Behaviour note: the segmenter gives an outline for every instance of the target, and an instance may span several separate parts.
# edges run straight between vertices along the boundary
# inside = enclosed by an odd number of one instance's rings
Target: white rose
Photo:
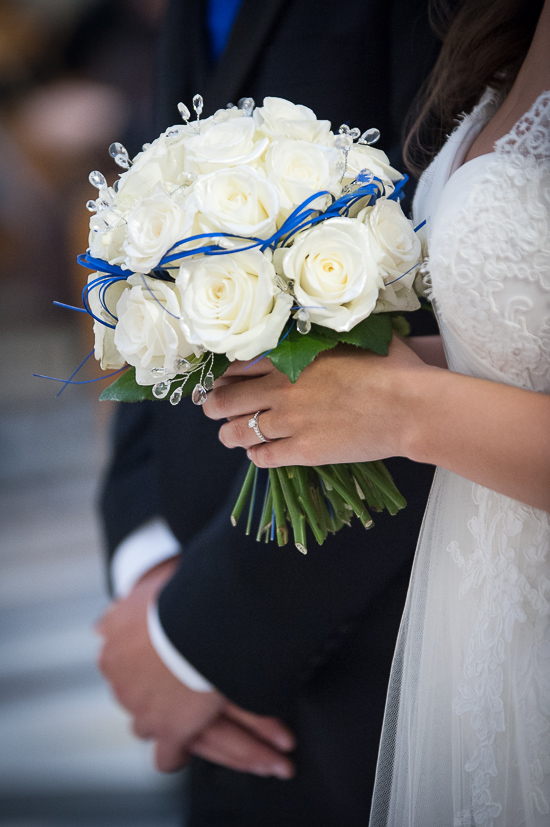
[[[337,197],[340,193],[339,179],[340,175],[337,169],[340,154],[337,150],[309,143],[305,141],[282,138],[272,142],[266,156],[266,168],[268,179],[278,190],[281,200],[282,210],[285,217],[298,205],[315,193],[321,191],[329,191]],[[320,209],[326,208],[330,200],[329,195],[317,200],[311,206]]]
[[[88,242],[90,253],[93,257],[101,259],[115,265],[122,265],[125,259],[124,244],[126,237],[126,223],[124,217],[117,212],[110,209],[98,212],[90,217],[90,230]]]
[[[128,287],[128,281],[122,280],[110,283],[107,289],[102,290],[101,282],[88,291],[87,296],[88,305],[95,318],[93,326],[95,340],[94,347],[94,356],[100,363],[101,369],[119,369],[124,366],[126,360],[118,351],[114,342],[114,328],[106,325],[116,325],[117,320],[116,313],[117,303],[123,293]],[[105,274],[96,272],[88,276],[88,285],[105,276]],[[100,323],[99,319],[108,324]]]
[[[252,237],[269,238],[276,229],[276,223],[279,212],[279,200],[276,188],[250,167],[245,166],[211,173],[200,178],[193,187],[193,201],[197,214],[197,220],[205,233],[210,230],[229,233],[245,238]]]
[[[290,313],[293,301],[292,297],[277,290],[274,283],[275,274],[270,255],[263,254],[256,249],[244,252],[202,257],[183,262],[176,283],[182,294],[182,328],[187,339],[192,343],[201,345],[214,352],[225,353],[230,360],[247,360],[275,347]]]
[[[135,272],[148,272],[156,267],[164,256],[174,244],[189,235],[193,222],[193,214],[182,196],[177,200],[159,191],[138,202],[127,216],[126,239],[123,246],[126,254],[125,266]]]
[[[134,274],[128,278],[130,289],[123,292],[117,304],[116,311],[118,319],[114,335],[115,346],[128,363],[136,368],[136,382],[141,385],[154,385],[159,379],[151,371],[155,368],[164,368],[167,378],[173,378],[176,374],[175,362],[178,357],[187,357],[194,351],[185,339],[180,324],[181,310],[179,294],[173,284],[139,274]]]
[[[386,283],[403,276],[399,283],[399,288],[405,287],[410,288],[414,282],[416,266],[421,260],[421,244],[411,221],[405,216],[399,203],[385,198],[379,198],[373,208],[367,207],[359,213],[358,218],[362,220],[371,233],[373,253],[382,272]]]
[[[332,145],[333,139],[330,122],[325,120],[318,120],[314,112],[306,106],[294,104],[282,98],[274,97],[266,97],[263,102],[263,106],[255,109],[253,116],[261,132],[270,137],[284,137],[302,140],[327,146]]]
[[[332,218],[303,233],[283,257],[283,267],[286,278],[294,280],[294,293],[299,304],[308,309],[311,321],[338,331],[349,331],[373,311],[381,288],[384,284],[371,248],[370,234],[363,224],[355,219]]]
[[[168,194],[186,182],[185,161],[185,149],[183,137],[179,132],[176,136],[169,136],[170,130],[160,136],[134,158],[132,166],[120,176],[115,201],[116,206],[123,210],[128,211],[138,202],[148,197],[155,191],[162,190]],[[182,124],[177,130],[186,130]]]
[[[223,167],[230,167],[240,165],[253,165],[258,162],[267,149],[270,139],[257,133],[255,122],[251,117],[244,117],[215,121],[207,131],[192,135],[186,139],[187,169],[202,174],[212,172]],[[225,110],[230,112],[235,110]]]
[[[373,313],[379,313],[391,311],[398,311],[402,312],[409,311],[415,311],[420,308],[420,303],[414,290],[406,286],[400,287],[401,282],[398,281],[394,283],[386,286],[381,290]]]
[[[371,146],[354,143],[351,147],[347,159],[347,164],[345,178],[345,183],[355,179],[362,170],[366,169],[372,172],[374,176],[378,178],[382,181],[386,188],[387,193],[390,195],[394,188],[393,182],[400,180],[404,177],[390,165],[387,155],[382,151]]]

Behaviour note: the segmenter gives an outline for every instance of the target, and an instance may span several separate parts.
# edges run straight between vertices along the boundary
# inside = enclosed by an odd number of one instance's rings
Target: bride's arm
[[[248,381],[236,381],[215,388],[205,406],[205,414],[216,419],[235,418],[221,426],[220,438],[227,447],[246,447],[257,466],[270,467],[295,464],[310,465],[350,462],[399,456],[439,465],[476,482],[531,505],[550,511],[550,396],[466,376],[424,363],[404,342],[394,338],[387,358],[350,347],[340,347],[318,356],[293,385],[265,359],[248,369],[236,362],[229,370],[235,378],[248,377]],[[265,436],[276,441],[261,444],[248,426],[248,416],[261,409],[259,424]]]

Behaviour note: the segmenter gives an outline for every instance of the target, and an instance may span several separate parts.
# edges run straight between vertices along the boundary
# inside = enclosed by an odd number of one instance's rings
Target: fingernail
[[[252,460],[251,450],[247,450],[247,456],[249,460]]]
[[[271,772],[275,777],[282,779],[288,779],[292,777],[292,771],[288,765],[281,763],[272,765]]]

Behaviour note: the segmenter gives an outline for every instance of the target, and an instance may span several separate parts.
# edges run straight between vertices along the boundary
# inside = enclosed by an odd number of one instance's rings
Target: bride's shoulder
[[[518,119],[510,131],[495,142],[495,152],[499,154],[517,154],[527,157],[532,157],[540,161],[550,159],[550,90],[542,92],[527,111]]]

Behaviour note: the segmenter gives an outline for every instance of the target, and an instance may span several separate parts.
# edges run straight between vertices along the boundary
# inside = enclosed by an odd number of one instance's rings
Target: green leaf
[[[295,382],[303,369],[312,362],[319,353],[335,346],[338,340],[321,333],[319,326],[313,326],[309,334],[301,334],[293,327],[286,338],[278,344],[276,348],[269,354],[269,359],[278,370],[287,375],[291,382]]]
[[[150,386],[144,386],[138,385],[135,379],[135,368],[131,367],[119,376],[112,384],[105,388],[99,397],[100,401],[135,402],[146,400],[154,400]]]
[[[130,367],[105,389],[99,397],[100,401],[135,402],[146,400],[156,401],[152,393],[152,386],[143,386],[138,384],[135,379],[135,367]],[[231,363],[224,354],[213,354],[214,358],[211,369],[215,379],[219,378],[227,369]],[[183,388],[182,397],[190,396],[200,377],[199,369],[190,374]],[[184,377],[180,376],[171,381],[176,382]]]
[[[372,314],[354,327],[350,332],[338,332],[337,334],[339,341],[365,349],[369,349],[381,355],[387,355],[389,346],[392,336],[392,323],[390,315],[386,313],[380,314]]]

